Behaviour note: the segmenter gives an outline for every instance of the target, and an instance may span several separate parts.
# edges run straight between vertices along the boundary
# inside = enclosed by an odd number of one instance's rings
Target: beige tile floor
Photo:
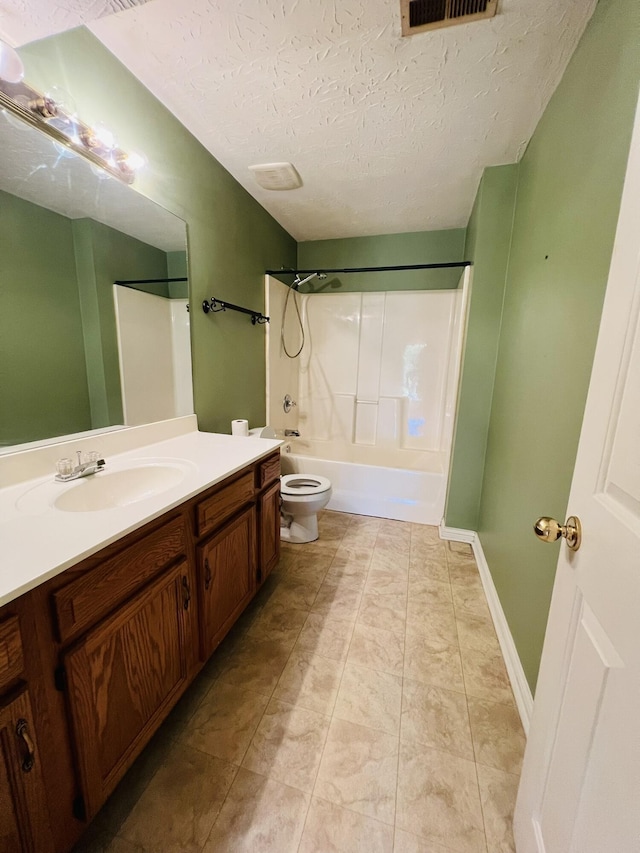
[[[279,566],[94,822],[75,853],[253,853],[298,851],[324,853],[507,853],[514,850],[511,819],[524,743],[524,737],[472,553],[468,545],[441,542],[434,527],[326,512],[320,518],[320,540],[306,546],[284,546]]]

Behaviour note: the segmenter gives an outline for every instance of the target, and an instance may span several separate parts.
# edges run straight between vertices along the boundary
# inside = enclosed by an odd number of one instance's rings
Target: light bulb
[[[101,147],[110,151],[115,147],[115,138],[112,132],[102,124],[98,124],[93,129],[95,137],[99,142]]]
[[[147,161],[145,157],[137,152],[132,152],[127,154],[124,161],[129,169],[133,171],[137,171],[145,167],[147,163]]]
[[[22,61],[16,50],[8,44],[0,39],[0,78],[6,82],[16,84],[23,80],[25,69]]]
[[[99,124],[94,127],[87,127],[79,133],[81,140],[86,147],[93,150],[102,155],[110,153],[115,147],[115,142],[114,135],[103,125]]]

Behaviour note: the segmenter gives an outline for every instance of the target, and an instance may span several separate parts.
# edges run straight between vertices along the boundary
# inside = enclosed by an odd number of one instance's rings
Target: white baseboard
[[[477,535],[474,531],[460,528],[447,527],[444,525],[444,521],[441,521],[439,527],[439,534],[441,539],[445,540],[461,542],[472,544],[476,541]]]
[[[474,531],[455,528],[447,528],[441,522],[440,529],[440,537],[447,540],[471,543],[488,604],[511,684],[525,734],[528,734],[533,708],[533,698],[510,630],[495,587],[491,573],[478,536]]]
[[[520,660],[519,656],[485,557],[479,537],[477,535],[472,546],[477,564],[503,656],[524,730],[527,735],[533,711],[533,697]]]

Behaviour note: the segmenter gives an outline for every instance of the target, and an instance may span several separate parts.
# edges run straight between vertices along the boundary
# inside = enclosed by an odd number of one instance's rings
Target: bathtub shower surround
[[[171,299],[123,286],[113,285],[114,293],[124,424],[131,426],[188,415],[194,411],[193,399],[188,299]]]
[[[268,309],[271,319],[267,342],[269,419],[275,429],[298,429],[301,437],[286,441],[291,452],[283,454],[284,473],[315,473],[330,478],[334,488],[330,509],[432,524],[440,522],[444,506],[449,454],[452,440],[469,272],[458,290],[306,294],[299,297],[307,342],[298,359],[287,359],[281,349],[280,334],[286,285],[267,277]],[[282,399],[289,392],[299,403],[288,415],[282,409]],[[296,330],[288,317],[284,332],[296,343]]]

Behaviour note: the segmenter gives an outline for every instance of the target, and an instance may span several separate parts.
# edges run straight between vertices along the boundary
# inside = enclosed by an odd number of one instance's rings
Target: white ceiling
[[[49,10],[43,18],[59,29],[76,25],[83,14],[93,33],[154,93],[267,210],[299,241],[458,227],[466,225],[483,167],[518,161],[596,5],[597,0],[501,0],[496,18],[405,38],[400,37],[399,0],[234,0],[153,0],[138,6],[137,0],[0,0],[0,27],[16,44],[27,39],[32,20],[34,37],[43,35],[38,10]],[[292,161],[305,182],[301,189],[285,192],[264,191],[255,182],[247,166],[274,161]],[[135,6],[124,11],[94,20],[109,7]],[[22,23],[12,30],[12,19],[1,16],[8,7]]]
[[[149,0],[59,0],[0,0],[0,37],[16,47],[78,26],[106,15],[110,15],[149,2]]]

